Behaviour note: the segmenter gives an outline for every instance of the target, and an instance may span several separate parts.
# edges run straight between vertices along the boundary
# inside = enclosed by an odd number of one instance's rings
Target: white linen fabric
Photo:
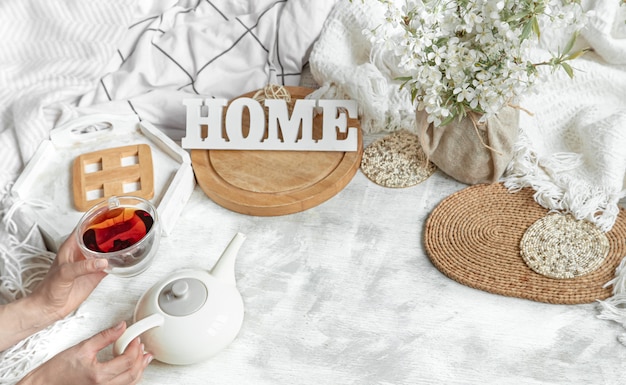
[[[10,187],[41,142],[49,137],[50,130],[74,118],[92,113],[131,114],[154,124],[175,140],[184,135],[185,111],[182,99],[192,97],[233,97],[269,84],[297,85],[313,44],[336,0],[260,0],[254,1],[234,0],[4,0],[0,4],[0,217],[0,301],[11,301],[26,294],[46,270],[54,255],[46,251],[35,226],[20,215],[20,207],[41,203],[16,201],[10,194]],[[69,318],[0,354],[0,383],[12,383],[47,358],[54,348],[42,349],[52,336],[74,322]]]
[[[288,0],[232,1],[228,0],[192,1],[182,1],[158,14],[148,15],[130,26],[128,33],[108,67],[109,72],[100,81],[97,89],[83,96],[80,102],[75,114],[92,113],[94,108],[106,111],[135,114],[140,118],[152,122],[175,140],[184,135],[185,112],[181,99],[195,97],[219,97],[229,99],[271,84],[298,85],[311,48],[327,16],[336,0],[311,1],[301,0]]]
[[[97,0],[86,3],[78,0],[53,0],[49,1],[29,0],[7,0],[0,3],[0,146],[2,153],[0,157],[0,186],[4,186],[15,179],[23,166],[34,153],[40,142],[48,137],[48,132],[54,125],[60,112],[53,107],[58,102],[75,103],[79,97],[93,88],[126,30],[131,18],[133,0]]]

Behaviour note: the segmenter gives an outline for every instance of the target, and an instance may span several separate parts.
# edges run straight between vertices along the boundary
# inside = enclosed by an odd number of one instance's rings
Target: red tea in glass
[[[85,213],[77,225],[77,229],[74,233],[81,251],[86,258],[106,258],[108,262],[107,272],[123,277],[130,277],[139,274],[148,268],[157,251],[161,234],[159,219],[156,207],[151,203],[143,198],[132,196],[113,196],[95,205]]]
[[[125,249],[140,241],[150,230],[154,222],[152,216],[146,211],[128,207],[120,207],[105,212],[95,217],[88,225],[82,236],[84,244],[87,248],[95,252],[109,253]]]

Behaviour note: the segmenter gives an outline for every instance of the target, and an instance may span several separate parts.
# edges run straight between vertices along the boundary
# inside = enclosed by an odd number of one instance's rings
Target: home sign
[[[197,99],[186,99],[182,101],[186,108],[186,135],[182,140],[182,147],[190,149],[227,150],[285,150],[308,151],[342,151],[347,152],[358,151],[358,128],[348,126],[348,119],[357,119],[357,104],[355,100],[296,99],[292,113],[289,114],[287,101],[283,99],[267,99],[262,102],[246,97],[234,99],[229,105],[226,99],[217,98]],[[317,108],[322,113],[321,128],[321,138],[314,138],[314,120]],[[249,116],[249,127],[245,127],[244,112],[247,108]]]

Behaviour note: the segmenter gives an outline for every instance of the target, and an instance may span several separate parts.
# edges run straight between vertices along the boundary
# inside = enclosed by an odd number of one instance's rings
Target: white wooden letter
[[[228,108],[226,115],[226,132],[230,143],[228,147],[232,149],[241,148],[247,148],[246,141],[252,145],[256,144],[259,145],[263,138],[265,129],[265,113],[263,108],[259,102],[251,98],[238,98],[233,101]],[[248,109],[250,118],[249,127],[249,131],[247,137],[243,136],[242,118],[244,108]]]
[[[337,151],[355,151],[358,145],[358,129],[355,127],[347,127],[347,118],[358,118],[357,103],[353,100],[331,100],[319,99],[317,105],[323,109],[323,135],[322,140],[318,143],[322,143],[330,149]],[[348,135],[344,140],[337,140],[337,132]]]
[[[183,103],[186,107],[186,136],[181,139],[181,146],[185,148],[206,148],[211,143],[225,143],[225,139],[221,135],[222,120],[223,108],[228,104],[226,99],[215,98],[217,99],[184,99]],[[207,138],[202,138],[202,125],[207,126]],[[205,106],[207,110],[206,116],[202,113]]]
[[[348,119],[358,119],[357,102],[352,100],[324,100],[302,99],[296,100],[290,116],[286,101],[281,99],[266,99],[263,105],[255,99],[243,97],[234,100],[229,104],[227,100],[219,98],[209,99],[184,99],[183,103],[186,107],[186,136],[181,139],[182,148],[226,150],[285,150],[308,151],[358,151],[359,129],[355,127],[348,127]],[[317,105],[323,110],[321,139],[313,139],[314,121],[314,110]],[[249,125],[244,136],[243,118],[244,109],[249,110]],[[267,130],[266,125],[265,108],[267,108]],[[228,105],[224,118],[224,108]],[[206,135],[202,132],[206,127]]]
[[[289,115],[286,101],[279,99],[266,99],[265,104],[268,108],[268,137],[263,143],[280,144],[279,133],[279,129],[282,134],[283,142],[293,144],[297,142],[301,147],[312,145],[314,142],[312,138],[313,132],[313,113],[316,102],[315,100],[296,100],[291,117]],[[301,138],[298,138],[300,123],[302,126]]]

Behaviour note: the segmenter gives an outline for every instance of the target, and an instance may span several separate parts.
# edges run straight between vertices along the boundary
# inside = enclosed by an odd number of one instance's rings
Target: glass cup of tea
[[[130,277],[141,273],[148,268],[156,253],[159,244],[161,233],[159,220],[156,208],[148,201],[142,198],[133,196],[113,196],[89,209],[80,220],[75,231],[79,246],[86,258],[104,258],[108,260],[107,272],[113,274],[124,277]]]

